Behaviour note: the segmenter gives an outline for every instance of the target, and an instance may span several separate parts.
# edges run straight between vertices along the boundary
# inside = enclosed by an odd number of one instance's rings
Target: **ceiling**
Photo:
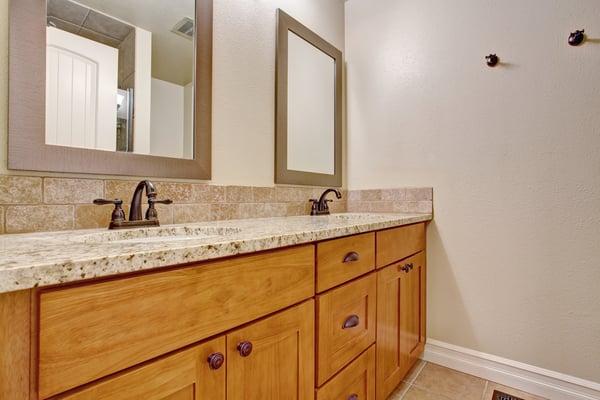
[[[184,17],[194,19],[195,11],[195,0],[77,0],[78,3],[111,16],[120,20],[152,32],[152,77],[181,85],[187,85],[193,81],[194,61],[194,47],[193,42],[170,31]]]

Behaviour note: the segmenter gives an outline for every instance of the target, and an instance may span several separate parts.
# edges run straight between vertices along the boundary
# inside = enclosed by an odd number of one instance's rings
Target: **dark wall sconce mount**
[[[575,30],[577,31],[571,33],[569,37],[568,41],[571,46],[578,46],[584,42],[585,38],[585,32],[582,28],[582,30]]]
[[[491,54],[485,57],[487,65],[490,67],[495,67],[499,62],[499,57],[495,54]]]

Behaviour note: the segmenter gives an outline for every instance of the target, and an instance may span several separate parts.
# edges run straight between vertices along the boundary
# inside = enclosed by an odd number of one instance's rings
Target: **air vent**
[[[523,400],[523,399],[504,393],[497,390],[495,390],[493,394],[493,396],[492,400]]]
[[[193,41],[194,33],[194,20],[187,17],[185,17],[181,20],[173,27],[172,32],[178,35],[186,38]]]

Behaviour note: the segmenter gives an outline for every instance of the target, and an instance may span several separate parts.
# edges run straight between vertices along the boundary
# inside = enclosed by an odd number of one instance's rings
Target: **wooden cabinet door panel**
[[[99,383],[65,396],[57,397],[66,400],[210,400],[225,400],[226,378],[226,368],[224,363],[219,369],[211,369],[207,360],[211,354],[218,353],[225,355],[225,336],[174,354],[123,373]]]
[[[227,335],[228,364],[227,369],[227,400],[305,400],[314,398],[314,301],[310,300],[300,305],[274,315],[233,332]],[[251,352],[244,356],[239,349],[240,343],[252,343]]]
[[[377,275],[377,399],[385,400],[397,386],[423,351],[425,339],[425,276],[426,270],[424,253],[422,252],[403,261],[380,270]]]

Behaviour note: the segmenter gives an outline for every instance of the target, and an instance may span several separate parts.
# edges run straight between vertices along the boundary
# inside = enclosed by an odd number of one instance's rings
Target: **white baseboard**
[[[428,339],[423,357],[424,360],[492,381],[552,400],[600,400],[600,383],[585,380],[511,360],[453,345],[432,339]]]

